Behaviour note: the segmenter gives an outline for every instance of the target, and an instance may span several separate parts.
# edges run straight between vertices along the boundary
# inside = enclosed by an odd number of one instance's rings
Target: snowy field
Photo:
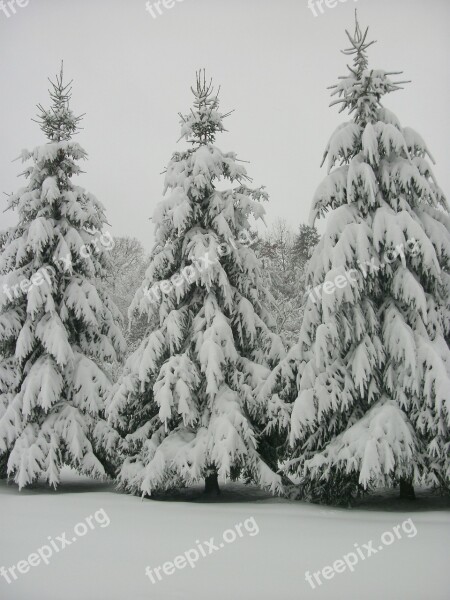
[[[220,500],[205,502],[195,489],[168,500],[154,501],[117,493],[111,485],[88,480],[68,471],[57,493],[37,485],[19,493],[16,486],[0,482],[1,530],[0,566],[13,566],[66,531],[68,541],[72,539],[75,525],[102,509],[101,516],[84,535],[50,557],[48,563],[33,567],[10,584],[0,578],[0,599],[5,600],[96,600],[234,599],[261,600],[339,599],[390,600],[447,600],[450,596],[450,572],[447,565],[450,552],[450,514],[448,500],[420,495],[412,506],[382,495],[351,510],[322,507],[268,497],[258,490],[238,485],[225,486]],[[413,537],[411,527],[387,547],[355,565],[353,573],[347,569],[313,589],[305,580],[305,571],[316,572],[371,540],[377,549],[382,534],[410,518],[417,532]],[[167,576],[153,584],[145,574],[146,565],[153,569],[196,547],[196,542],[213,539],[218,547],[224,531],[246,522],[258,525],[241,529],[242,535],[205,557],[200,556],[193,569],[188,565]]]

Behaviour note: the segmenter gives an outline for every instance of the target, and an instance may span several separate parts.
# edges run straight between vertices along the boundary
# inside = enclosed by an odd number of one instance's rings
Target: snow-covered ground
[[[88,480],[66,470],[63,483],[56,493],[38,485],[18,493],[16,486],[0,482],[0,566],[11,567],[53,540],[57,547],[64,543],[56,540],[65,531],[70,542],[74,536],[74,526],[97,514],[86,534],[48,559],[49,563],[33,566],[10,584],[0,577],[0,599],[5,600],[89,600],[241,599],[252,600],[348,599],[380,600],[447,600],[450,596],[450,514],[448,501],[422,496],[412,505],[381,495],[351,510],[330,508],[271,498],[257,490],[238,485],[226,485],[219,500],[207,502],[193,489],[169,500],[145,500],[116,492],[111,485]],[[414,523],[398,530],[402,536],[355,566],[353,572],[336,573],[314,589],[305,581],[305,571],[316,572],[355,550],[355,544],[367,555],[363,545],[373,539],[375,549],[379,548],[381,535],[409,519]],[[153,569],[197,546],[199,540],[208,556],[200,556],[193,569],[188,565],[180,569],[153,584],[145,574],[146,565]],[[235,541],[220,545],[224,531],[234,527],[243,522]],[[208,555],[208,542],[212,536],[218,549]]]

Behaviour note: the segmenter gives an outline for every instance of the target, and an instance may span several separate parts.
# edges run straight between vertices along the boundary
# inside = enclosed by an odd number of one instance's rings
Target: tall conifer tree
[[[332,89],[336,100],[352,118],[338,127],[331,138],[325,151],[329,173],[318,189],[313,201],[312,218],[328,215],[325,232],[309,264],[309,285],[316,290],[308,296],[299,342],[284,361],[279,364],[265,384],[263,395],[281,401],[280,415],[285,419],[286,411],[292,408],[290,438],[293,449],[287,469],[301,478],[304,496],[329,502],[345,501],[371,486],[400,484],[401,496],[414,496],[413,482],[448,488],[450,472],[450,355],[448,343],[450,327],[449,295],[450,223],[447,203],[428,162],[433,160],[422,137],[410,127],[403,127],[395,115],[381,104],[385,95],[399,89],[401,82],[394,82],[390,73],[368,68],[367,49],[371,44],[357,23],[346,54],[355,60],[347,75]]]
[[[175,153],[167,168],[165,180],[166,198],[158,204],[153,219],[156,229],[156,244],[143,285],[137,292],[133,307],[148,316],[150,330],[138,349],[127,362],[124,375],[115,387],[110,408],[111,420],[122,434],[127,434],[128,454],[118,478],[122,486],[135,493],[145,494],[206,479],[206,491],[218,491],[217,477],[236,479],[240,475],[275,490],[280,487],[280,476],[273,472],[277,467],[276,455],[264,430],[269,420],[267,403],[257,402],[254,391],[284,351],[281,342],[271,329],[273,324],[266,307],[266,292],[262,283],[260,264],[251,246],[251,217],[262,218],[264,211],[259,201],[267,199],[265,190],[247,188],[248,175],[233,152],[223,153],[214,143],[217,134],[224,131],[224,115],[219,110],[218,95],[200,72],[193,93],[195,102],[189,114],[182,116],[182,136],[191,144],[189,149]]]
[[[51,84],[49,110],[39,106],[39,124],[49,142],[31,151],[22,151],[22,161],[33,161],[24,171],[28,185],[9,197],[8,207],[18,212],[18,224],[5,232],[0,259],[0,272],[3,276],[0,297],[0,448],[2,466],[21,488],[41,477],[56,488],[62,465],[69,465],[84,473],[96,476],[114,475],[112,454],[117,437],[103,418],[105,397],[112,385],[102,365],[116,360],[124,350],[124,342],[119,324],[120,313],[104,291],[102,282],[112,238],[103,231],[106,221],[103,207],[94,196],[72,182],[72,177],[80,173],[78,162],[87,156],[81,146],[72,140],[80,120],[70,109],[71,84],[64,84],[62,71]],[[111,446],[105,445],[106,437]]]

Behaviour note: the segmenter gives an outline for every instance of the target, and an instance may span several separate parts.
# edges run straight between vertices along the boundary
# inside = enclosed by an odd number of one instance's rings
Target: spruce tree
[[[283,353],[282,341],[272,332],[273,322],[266,308],[266,292],[262,284],[261,267],[252,248],[251,218],[263,218],[264,210],[260,202],[268,197],[264,189],[249,189],[246,171],[233,152],[223,153],[214,143],[217,134],[225,131],[218,98],[203,72],[197,74],[193,106],[189,114],[181,116],[182,136],[191,146],[173,155],[165,174],[165,199],[157,205],[154,215],[156,243],[143,284],[137,292],[131,310],[147,315],[150,329],[139,347],[126,363],[124,374],[115,387],[109,408],[111,421],[125,438],[129,450],[119,475],[119,484],[129,491],[144,495],[205,480],[205,491],[218,492],[217,477],[235,479],[240,476],[276,491],[280,486],[280,476],[274,473],[277,463],[271,437],[265,430],[269,420],[268,404],[256,401],[255,389]]]
[[[325,232],[310,261],[308,279],[310,287],[299,343],[277,367],[265,384],[262,395],[274,395],[284,403],[284,411],[292,409],[290,433],[291,450],[287,470],[301,478],[303,497],[329,502],[343,502],[372,487],[400,485],[400,495],[414,497],[414,482],[446,489],[449,483],[450,417],[449,287],[450,223],[447,203],[428,162],[433,160],[422,137],[411,128],[402,126],[396,116],[381,104],[384,95],[399,89],[402,83],[391,80],[392,73],[368,68],[367,49],[371,44],[357,23],[346,54],[355,60],[347,75],[333,88],[334,102],[350,113],[351,120],[341,125],[332,136],[325,151],[329,173],[315,194],[311,220],[327,215]]]
[[[28,184],[8,198],[8,208],[17,211],[19,223],[3,234],[0,261],[2,288],[0,295],[0,460],[3,467],[21,488],[41,477],[54,487],[58,484],[62,465],[69,465],[83,473],[96,476],[114,475],[112,447],[118,440],[104,418],[104,399],[112,384],[104,371],[105,363],[116,361],[125,348],[120,326],[120,313],[104,291],[102,280],[106,272],[111,237],[103,231],[106,221],[104,209],[94,196],[72,182],[72,177],[80,173],[79,161],[86,158],[86,151],[71,139],[77,131],[80,120],[70,109],[71,83],[65,85],[62,70],[50,88],[51,105],[48,110],[39,105],[38,123],[48,140],[46,144],[22,153],[22,161],[32,161],[24,172]],[[107,438],[110,446],[102,445]]]
[[[317,229],[306,224],[301,224],[293,242],[292,255],[292,259],[296,267],[297,267],[302,271],[306,269],[306,266],[312,255],[314,249],[317,245],[320,239]]]

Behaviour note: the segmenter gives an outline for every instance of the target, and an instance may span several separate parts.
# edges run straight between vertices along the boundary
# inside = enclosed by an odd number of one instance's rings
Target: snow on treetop
[[[196,88],[190,87],[194,97],[194,105],[189,114],[185,115],[180,114],[182,127],[181,132],[181,137],[194,144],[213,142],[217,132],[225,131],[223,124],[223,120],[227,115],[220,113],[218,109],[219,105],[218,95],[220,90],[214,95],[214,89],[212,85],[212,80],[207,84],[205,70],[197,72]]]

